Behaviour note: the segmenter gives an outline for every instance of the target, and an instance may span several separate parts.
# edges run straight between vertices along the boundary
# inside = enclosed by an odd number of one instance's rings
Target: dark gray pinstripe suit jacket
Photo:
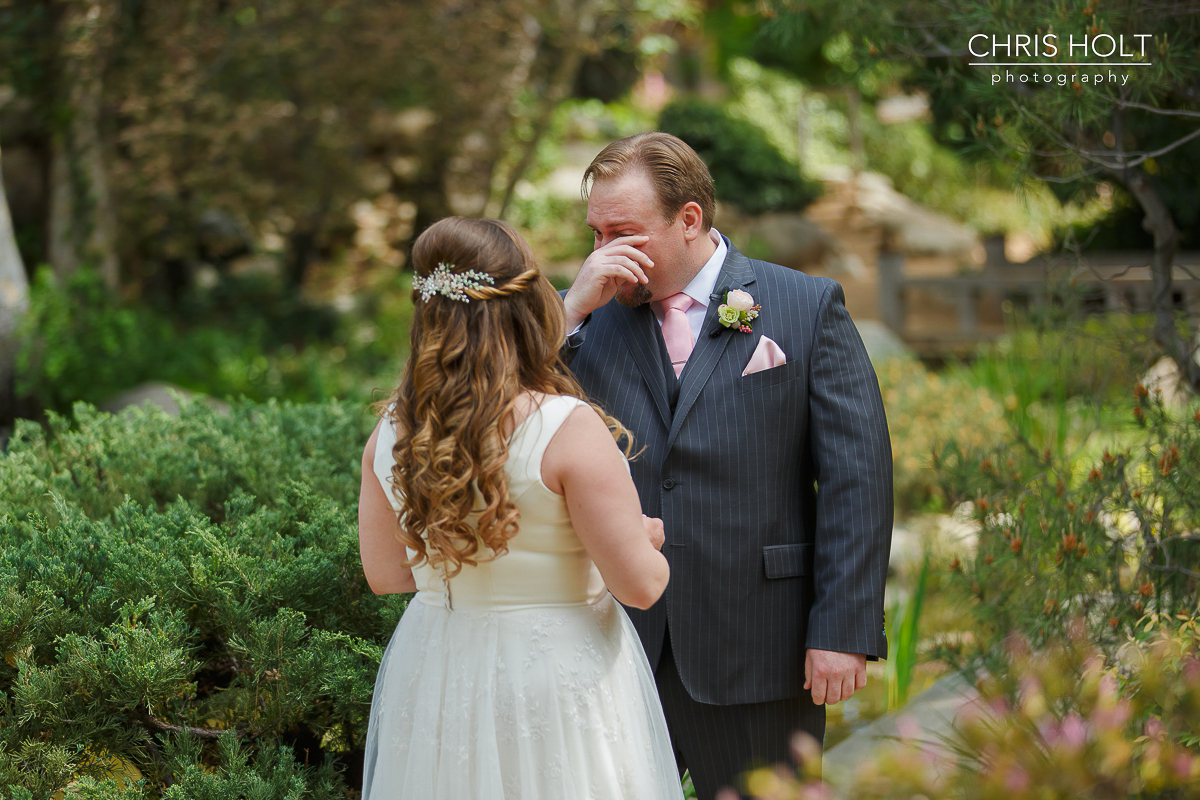
[[[883,595],[893,517],[891,446],[875,374],[837,283],[745,257],[731,245],[713,296],[734,288],[748,291],[763,308],[751,335],[724,328],[715,320],[717,301],[711,303],[694,351],[677,383],[669,369],[662,336],[649,306],[631,310],[613,302],[596,310],[566,350],[571,367],[591,398],[629,427],[642,453],[630,464],[645,514],[664,519],[671,578],[663,598],[648,611],[629,610],[652,666],[656,666],[668,625],[680,676],[694,700],[718,704],[753,703],[798,696],[802,691],[806,646],[884,658]],[[789,358],[785,365],[741,377],[760,336],[772,338]]]

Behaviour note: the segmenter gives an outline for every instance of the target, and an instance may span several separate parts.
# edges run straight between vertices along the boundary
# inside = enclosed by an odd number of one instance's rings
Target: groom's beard
[[[631,308],[636,308],[649,302],[652,298],[652,292],[646,285],[638,283],[627,293],[618,291],[616,295],[617,301],[622,305]]]

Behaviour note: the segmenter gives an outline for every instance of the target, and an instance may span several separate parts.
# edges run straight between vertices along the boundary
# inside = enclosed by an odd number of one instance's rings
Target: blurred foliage
[[[864,114],[861,120],[867,167],[888,176],[897,191],[918,203],[967,224],[975,231],[986,233],[1002,232],[1030,236],[1040,248],[1052,247],[1056,230],[1069,225],[1092,226],[1104,213],[1104,205],[1083,197],[1060,201],[1045,184],[1031,180],[1004,164],[967,159],[958,151],[936,140],[931,133],[930,124],[924,120],[884,124],[873,114]]]
[[[738,59],[750,59],[766,67],[786,73],[803,81],[806,85],[822,89],[856,87],[871,97],[878,93],[881,75],[889,70],[889,65],[865,62],[856,51],[844,28],[838,27],[832,17],[812,8],[784,5],[764,13],[762,4],[750,4],[737,0],[718,0],[709,4],[709,10],[705,17],[705,30],[714,45],[720,74],[727,79]]]
[[[937,753],[922,745],[915,724],[904,727],[901,741],[863,764],[844,795],[871,800],[908,800],[915,797],[997,800],[1180,800],[1193,796],[1200,777],[1200,746],[1193,722],[1200,713],[1200,619],[1194,613],[1172,618],[1147,617],[1139,636],[1130,639],[1117,657],[1107,656],[1093,647],[1078,625],[1047,649],[1033,648],[1017,636],[1006,642],[1000,670],[979,682],[980,703],[969,706]],[[811,773],[797,775],[783,768],[758,770],[746,776],[752,796],[761,800],[832,800],[839,793]],[[804,753],[808,744],[798,740],[796,749]]]
[[[518,229],[526,232],[526,239],[543,260],[542,267],[558,262],[566,262],[578,266],[590,251],[594,242],[592,232],[583,221],[586,217],[586,207],[582,200],[571,200],[546,194],[520,198],[514,203],[511,221]]]
[[[281,263],[285,289],[299,287],[313,262],[382,258],[385,264],[400,267],[408,241],[428,223],[450,213],[483,214],[494,194],[517,182],[528,163],[523,151],[540,143],[544,117],[570,93],[581,57],[600,54],[622,43],[640,60],[642,43],[660,27],[692,14],[687,0],[573,0],[552,5],[528,0],[503,0],[468,8],[452,2],[381,4],[364,0],[237,2],[210,4],[123,2],[119,0],[0,0],[0,92],[2,113],[13,117],[12,134],[48,164],[64,124],[79,117],[70,81],[76,73],[95,77],[100,159],[67,167],[103,169],[112,191],[124,283],[144,295],[180,299],[204,264],[226,273],[240,260],[266,254]],[[386,248],[359,248],[357,202],[375,204],[396,221],[385,230]],[[62,20],[82,8],[90,50],[73,51]]]
[[[959,376],[943,376],[927,369],[916,359],[895,357],[875,366],[885,407],[892,442],[894,485],[897,507],[903,511],[944,508],[946,503],[936,468],[938,455],[951,443],[964,448],[991,447],[1006,439],[1009,434],[1002,407],[991,392]]]
[[[927,659],[959,670],[982,691],[987,713],[962,719],[932,753],[916,739],[867,763],[850,785],[835,787],[785,769],[761,770],[749,776],[752,795],[763,799],[935,797],[1188,798],[1200,774],[1200,743],[1191,721],[1200,710],[1200,476],[1191,466],[1200,458],[1200,412],[1166,406],[1162,396],[1138,384],[1119,398],[1114,387],[1144,369],[1145,324],[1137,318],[1092,319],[1075,329],[1026,330],[1008,340],[1005,351],[949,372],[938,380],[1002,392],[992,411],[1001,418],[1000,435],[986,446],[966,444],[980,432],[974,419],[963,419],[961,436],[946,436],[934,462],[939,497],[972,532],[947,567],[941,556],[931,577],[943,604],[957,605],[967,616],[966,631],[925,629],[921,650]],[[1018,415],[1028,405],[1062,403],[1072,426],[1098,428],[1116,445],[1100,454],[1087,444],[1087,431],[1072,430],[1067,447],[1039,447]],[[913,386],[917,367],[897,359],[876,367],[883,388],[891,375],[906,375],[900,387]],[[887,387],[884,394],[897,450],[907,448],[895,425],[896,390]],[[1095,404],[1094,416],[1080,410],[1083,396]],[[1113,417],[1122,408],[1127,424]],[[908,478],[898,467],[897,482]]]
[[[1150,271],[1169,288],[1178,247],[1191,246],[1200,222],[1200,193],[1196,157],[1200,132],[1200,96],[1194,91],[1200,76],[1200,20],[1187,3],[1132,4],[1044,3],[1037,0],[1006,0],[982,5],[975,0],[916,0],[900,4],[881,4],[859,0],[812,0],[804,5],[852,32],[857,52],[866,60],[888,60],[908,67],[902,85],[935,99],[930,108],[946,132],[955,131],[971,137],[969,147],[983,160],[999,163],[1042,182],[1061,198],[1093,197],[1115,184],[1136,201],[1155,250]],[[1178,315],[1169,290],[1154,292],[1155,334],[1160,348],[1176,362],[1192,390],[1200,390],[1200,368],[1194,360],[1197,323],[1193,315]],[[1052,47],[1041,47],[1021,65],[1009,60],[1022,57],[1020,45],[1004,50],[1021,33],[1055,37]],[[965,46],[968,32],[996,45],[980,53]],[[1105,54],[1106,43],[1136,42],[1137,48]],[[1092,60],[1077,61],[1080,44]],[[790,8],[791,0],[779,0],[775,7]]]
[[[811,203],[821,192],[820,185],[802,176],[798,166],[783,156],[758,127],[748,121],[730,115],[722,107],[697,100],[680,100],[664,108],[659,117],[659,129],[677,136],[689,144],[707,164],[712,175],[718,200],[752,214],[774,211],[797,211]]]
[[[374,597],[361,574],[355,519],[361,447],[375,421],[363,402],[318,405],[236,403],[225,413],[185,402],[178,420],[156,410],[107,415],[80,404],[74,410],[74,424],[52,414],[47,429],[22,421],[0,462],[0,653],[0,781],[5,797],[44,797],[70,786],[70,796],[105,798],[141,778],[131,796],[179,798],[343,797],[359,781],[367,713],[381,651],[404,607],[404,599]]]
[[[151,308],[119,302],[93,271],[82,271],[60,286],[48,268],[39,269],[31,295],[32,307],[25,321],[24,345],[19,357],[17,390],[41,408],[67,413],[77,400],[98,404],[141,383],[158,380],[218,398],[242,397],[263,401],[272,398],[313,401],[334,397],[368,399],[373,388],[389,389],[396,383],[407,350],[411,304],[406,280],[379,287],[343,314],[290,299],[253,277],[226,281],[193,299],[181,314],[166,315]]]
[[[1128,387],[1135,384],[1159,355],[1152,339],[1152,321],[1142,316],[1113,314],[1082,316],[1067,324],[1045,324],[1035,319],[1012,321],[1012,331],[993,344],[982,346],[974,358],[951,369],[948,374],[988,390],[1002,401],[1004,415],[1018,438],[1039,451],[1049,448],[1061,455],[1085,442],[1092,433],[1102,430],[1112,433],[1128,427],[1128,417],[1116,418],[1114,409],[1122,408],[1128,397]]]
[[[1079,198],[1078,202],[1061,203],[1042,182],[1023,180],[1018,172],[1001,164],[969,159],[931,134],[931,122],[922,119],[884,125],[868,107],[862,108],[858,121],[863,139],[865,169],[887,176],[894,187],[908,198],[983,232],[1003,231],[1032,237],[1039,246],[1051,246],[1057,229],[1074,224],[1090,226],[1105,213],[1105,204],[1095,199]],[[785,156],[797,162],[811,179],[846,173],[855,161],[850,151],[850,125],[845,93],[814,90],[795,77],[744,58],[735,58],[727,67],[728,94],[725,104],[727,111],[760,127]]]
[[[1122,182],[1136,173],[1146,175],[1172,211],[1181,232],[1193,232],[1200,209],[1200,181],[1196,180],[1197,142],[1182,140],[1195,129],[1196,48],[1199,41],[1195,15],[1184,13],[1185,4],[1164,3],[1144,8],[1129,5],[1047,4],[1029,0],[1008,0],[983,7],[971,0],[933,0],[896,4],[821,0],[804,5],[836,28],[850,33],[855,51],[865,65],[888,60],[904,71],[899,86],[924,93],[931,99],[932,129],[939,140],[971,156],[1011,164],[1047,181],[1046,185],[1063,199],[1091,194],[1098,179]],[[1093,83],[1089,79],[1111,67],[1081,69],[1052,66],[1019,70],[970,66],[976,59],[964,48],[967,32],[996,35],[1001,43],[1014,33],[1054,32],[1061,55],[1070,37],[1121,36],[1132,44],[1132,34],[1149,33],[1143,67],[1120,67],[1121,81]],[[1048,83],[1008,81],[1005,73],[1045,72],[1055,79]],[[1116,163],[1122,156],[1133,162],[1127,175],[1103,167],[1103,163]],[[786,15],[794,2],[782,0],[775,5]],[[1145,160],[1141,156],[1171,145],[1179,145]]]
[[[1123,449],[1106,450],[1090,462],[1035,449],[1024,441],[1013,441],[979,454],[948,448],[941,460],[947,494],[955,501],[968,500],[979,533],[976,552],[955,559],[956,588],[975,605],[975,643],[947,645],[942,655],[960,663],[995,657],[995,644],[1011,633],[1020,634],[1038,649],[1062,634],[1068,620],[1081,619],[1089,640],[1111,651],[1134,631],[1145,614],[1194,613],[1200,596],[1200,474],[1192,467],[1200,457],[1200,412],[1170,412],[1139,383],[1131,416],[1141,427],[1141,436]]]

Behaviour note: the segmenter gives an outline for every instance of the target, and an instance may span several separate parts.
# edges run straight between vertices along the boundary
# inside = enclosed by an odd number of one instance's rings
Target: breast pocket
[[[796,379],[799,374],[799,362],[789,362],[780,366],[771,368],[739,377],[738,389],[739,393],[751,392],[778,385]]]

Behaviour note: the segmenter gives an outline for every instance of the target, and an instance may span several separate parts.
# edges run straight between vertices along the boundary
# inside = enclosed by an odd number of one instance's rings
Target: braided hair
[[[528,391],[585,398],[583,390],[560,358],[566,332],[562,299],[536,267],[532,249],[509,224],[495,220],[452,217],[438,221],[421,234],[413,246],[414,272],[423,279],[441,264],[462,275],[469,272],[490,277],[490,286],[478,280],[463,290],[471,303],[434,293],[424,299],[415,291],[410,355],[397,390],[378,408],[396,427],[399,439],[393,448],[394,491],[401,504],[399,540],[414,554],[407,567],[427,561],[451,577],[467,566],[502,554],[518,528],[518,511],[509,498],[507,477],[508,437],[516,424],[515,409],[519,396]],[[616,437],[628,440],[628,431],[598,408]]]

